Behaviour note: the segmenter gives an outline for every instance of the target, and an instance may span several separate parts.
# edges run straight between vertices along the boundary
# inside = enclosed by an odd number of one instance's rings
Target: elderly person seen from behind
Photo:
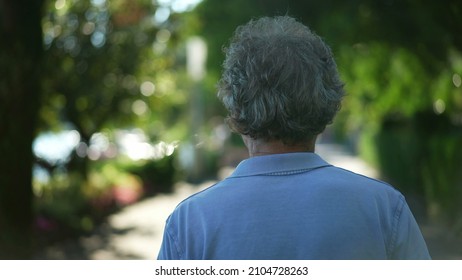
[[[340,107],[344,91],[331,50],[323,41],[307,27],[289,16],[267,17],[252,21],[238,28],[227,50],[218,95],[229,113],[228,122],[231,128],[241,135],[249,151],[249,158],[241,162],[229,177],[205,190],[194,195],[181,202],[167,220],[162,246],[157,259],[430,259],[427,247],[417,224],[402,194],[388,184],[332,166],[315,153],[315,139],[333,119]]]

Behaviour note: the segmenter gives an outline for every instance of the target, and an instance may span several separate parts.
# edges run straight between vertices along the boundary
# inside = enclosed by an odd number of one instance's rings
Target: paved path
[[[93,235],[86,237],[81,237],[78,242],[72,241],[62,243],[58,246],[48,248],[39,258],[62,259],[155,259],[160,246],[165,220],[178,203],[189,195],[215,183],[211,181],[195,186],[185,183],[177,183],[174,194],[162,194],[142,201],[127,207],[121,211],[108,217],[107,223],[100,226]],[[462,238],[456,236],[443,227],[429,224],[420,224],[427,241],[433,259],[462,259]],[[341,145],[321,144],[317,146],[317,153],[330,163],[370,177],[376,177],[378,173],[361,160],[345,151]],[[225,176],[231,170],[226,170],[221,177]]]

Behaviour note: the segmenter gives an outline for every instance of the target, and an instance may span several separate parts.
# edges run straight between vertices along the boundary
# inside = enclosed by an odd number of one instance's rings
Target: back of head
[[[272,140],[280,140],[286,144],[297,144],[312,139],[324,130],[327,124],[331,123],[340,106],[344,91],[331,50],[323,41],[306,26],[287,16],[270,18],[266,17],[251,21],[245,25],[238,27],[226,52],[226,57],[223,67],[223,73],[219,85],[218,95],[229,112],[228,122],[232,129],[241,134],[249,136],[255,139]]]

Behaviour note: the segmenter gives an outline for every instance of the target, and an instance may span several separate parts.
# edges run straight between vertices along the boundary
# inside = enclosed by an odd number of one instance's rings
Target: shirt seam
[[[333,167],[337,167],[335,168],[340,169],[349,173],[351,173],[357,175],[366,179],[374,181],[378,183],[386,185],[390,187],[394,190],[397,191],[397,189],[392,185],[388,183],[375,178],[369,177],[363,174],[357,173],[347,169],[336,166]]]
[[[248,177],[257,176],[281,176],[298,174],[305,173],[326,167],[330,167],[333,165],[322,165],[324,166],[320,166],[308,168],[299,169],[283,171],[277,171],[269,172],[255,173],[243,175],[232,175],[227,178],[227,179],[238,178]]]
[[[397,207],[393,216],[394,217],[393,221],[392,230],[392,238],[388,247],[388,253],[389,257],[392,257],[396,244],[398,229],[399,221],[401,217],[403,208],[404,208],[404,198],[401,196],[399,196],[399,201]]]
[[[181,247],[178,240],[171,231],[169,227],[169,225],[167,225],[166,230],[168,237],[173,240],[173,242],[177,255],[178,253],[179,259],[183,259],[183,255],[184,255],[182,252]]]

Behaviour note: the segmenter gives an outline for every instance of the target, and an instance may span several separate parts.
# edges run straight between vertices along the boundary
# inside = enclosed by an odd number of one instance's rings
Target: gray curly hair
[[[255,139],[280,140],[286,144],[297,144],[312,139],[324,130],[326,126],[332,122],[341,105],[341,101],[344,95],[343,84],[339,77],[336,64],[330,49],[323,41],[306,26],[287,15],[272,18],[266,17],[255,20],[237,28],[228,48],[225,48],[226,58],[223,64],[223,73],[218,85],[218,96],[229,113],[227,121],[232,130],[240,134],[249,136]]]

